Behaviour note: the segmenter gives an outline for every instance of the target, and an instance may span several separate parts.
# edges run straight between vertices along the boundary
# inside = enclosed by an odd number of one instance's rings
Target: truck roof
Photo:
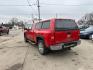
[[[53,18],[49,19],[42,20],[39,22],[42,22],[50,20],[67,20],[65,19],[67,18]],[[67,19],[68,20],[75,20],[73,19]]]
[[[46,19],[39,21],[42,22],[43,22],[51,20],[71,20],[76,21],[74,19],[70,19],[62,18],[52,18],[50,19]],[[38,23],[40,22],[35,22]]]

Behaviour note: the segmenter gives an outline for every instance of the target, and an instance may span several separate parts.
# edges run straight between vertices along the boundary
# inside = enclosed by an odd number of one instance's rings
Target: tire
[[[41,55],[46,55],[48,53],[48,49],[46,48],[45,47],[44,41],[43,40],[39,40],[38,43],[38,50]]]
[[[24,40],[26,43],[29,42],[27,38],[25,37],[27,36],[24,36]]]
[[[2,32],[0,32],[0,36],[2,36]]]
[[[9,30],[7,33],[8,36],[9,32]]]
[[[1,32],[0,35],[1,37]]]
[[[71,47],[66,48],[69,50],[71,50]]]

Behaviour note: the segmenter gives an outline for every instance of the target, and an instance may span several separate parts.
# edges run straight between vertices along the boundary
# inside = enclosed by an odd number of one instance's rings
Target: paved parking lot
[[[89,40],[80,40],[82,41],[81,45],[78,46],[69,51],[62,51],[52,52],[45,56],[40,55],[38,52],[37,48],[33,45],[32,45],[29,43],[25,43],[24,41],[23,34],[22,30],[11,30],[10,34],[7,36],[8,35],[0,36],[0,70],[93,70],[93,42]]]

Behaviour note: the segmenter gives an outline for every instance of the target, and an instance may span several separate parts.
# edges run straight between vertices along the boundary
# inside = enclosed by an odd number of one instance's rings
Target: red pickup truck
[[[51,50],[55,50],[66,49],[64,48],[72,49],[70,48],[76,46],[80,44],[80,31],[77,25],[74,20],[70,19],[48,19],[50,20],[41,21],[38,23],[31,24],[30,22],[30,24],[26,24],[26,27],[24,29],[24,36],[25,42],[31,41],[32,42],[36,43],[38,45],[38,49],[40,53],[41,54],[43,55],[47,53],[49,49]]]
[[[0,36],[5,33],[8,34],[9,34],[9,28],[4,26],[0,26]]]

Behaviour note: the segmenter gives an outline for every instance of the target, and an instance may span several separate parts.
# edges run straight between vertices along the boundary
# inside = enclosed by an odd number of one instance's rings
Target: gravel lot
[[[33,45],[32,45],[29,43],[25,43],[23,38],[23,34],[22,30],[11,30],[9,35],[0,36],[0,70],[93,70],[93,42],[89,40],[80,40],[82,41],[81,45],[78,46],[69,51],[60,51],[52,52],[45,56],[40,55],[38,52],[37,48]]]

